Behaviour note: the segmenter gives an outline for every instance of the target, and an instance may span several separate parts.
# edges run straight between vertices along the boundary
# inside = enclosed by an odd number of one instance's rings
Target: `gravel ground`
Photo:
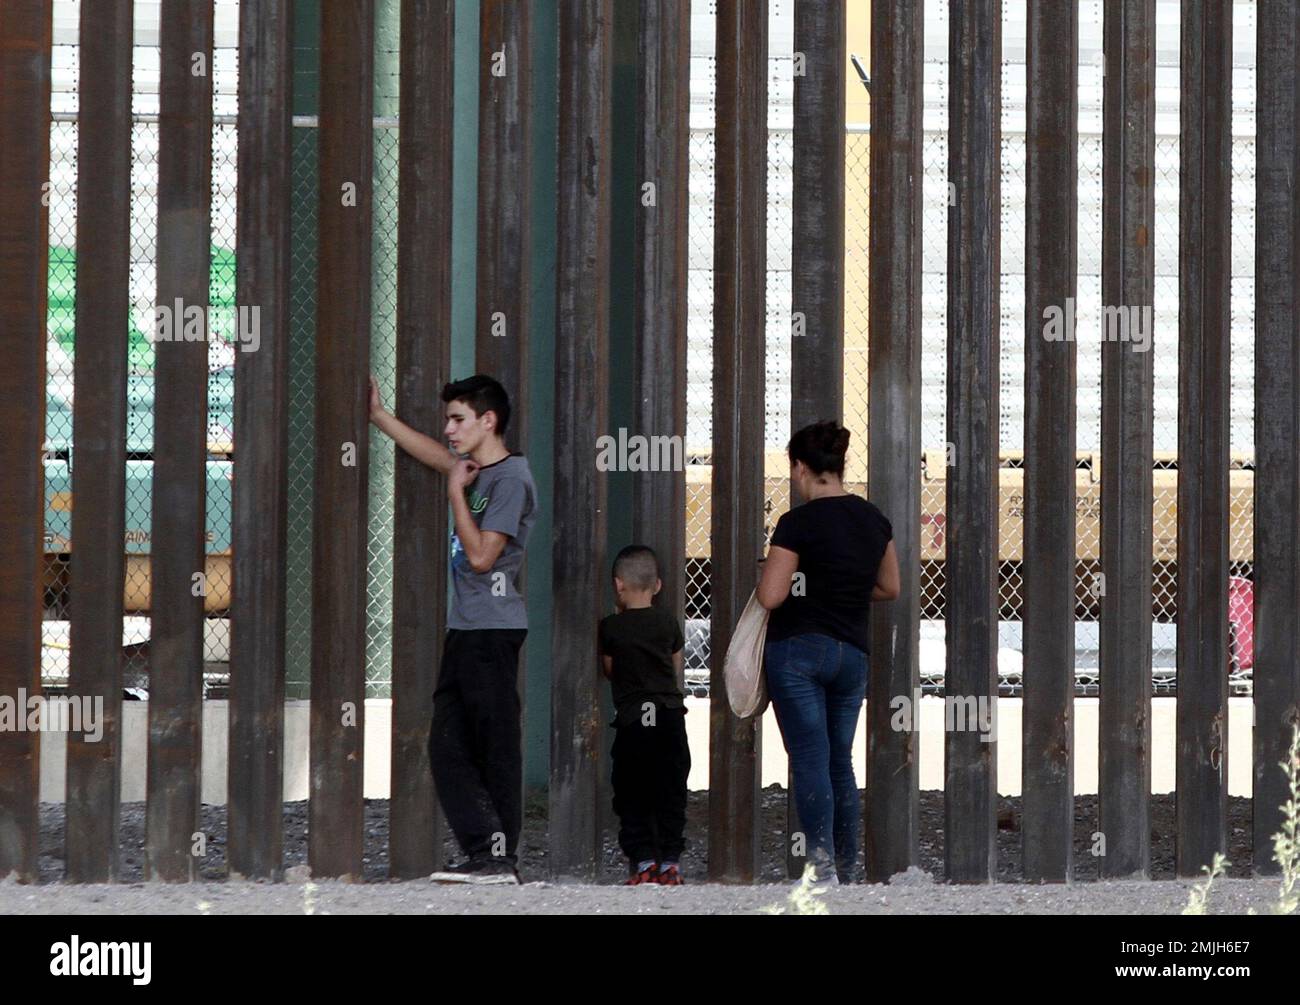
[[[106,886],[27,886],[0,881],[0,914],[514,914],[753,914],[786,902],[790,885],[727,886],[695,884],[678,888],[566,885],[537,882],[518,887],[451,887],[422,882],[347,884],[337,882],[262,884],[239,881],[178,885],[149,884]],[[938,885],[919,876],[887,885],[858,885],[829,890],[822,899],[830,914],[1071,914],[1178,914],[1189,898],[1190,881],[1077,883],[1070,886],[991,885],[961,886]],[[1215,915],[1244,915],[1250,906],[1263,911],[1276,892],[1276,882],[1264,880],[1220,880],[1214,885],[1209,908]]]
[[[364,884],[300,883],[306,879],[307,803],[285,803],[285,863],[294,882],[270,885],[225,880],[226,807],[204,805],[201,823],[209,841],[200,867],[201,883],[185,886],[142,883],[144,804],[122,805],[122,882],[114,886],[63,886],[63,804],[42,804],[41,887],[0,882],[0,913],[193,912],[348,912],[697,913],[747,912],[782,902],[790,888],[784,881],[785,790],[774,785],[763,791],[761,886],[741,887],[701,884],[706,868],[707,792],[691,792],[684,870],[688,885],[680,889],[628,889],[534,881],[546,878],[546,805],[544,795],[527,800],[521,864],[525,887],[474,889],[386,881],[388,801],[366,801]],[[1190,882],[1099,882],[1098,859],[1089,853],[1097,808],[1095,795],[1076,796],[1075,838],[1076,882],[1070,886],[1022,884],[1018,797],[999,800],[998,885],[953,886],[936,881],[943,873],[943,792],[921,792],[921,868],[885,886],[856,885],[827,892],[830,911],[877,913],[1177,913],[1186,902]],[[1248,799],[1230,799],[1230,877],[1216,883],[1213,897],[1215,913],[1243,913],[1249,905],[1263,906],[1275,895],[1276,880],[1251,880],[1250,803]],[[1173,879],[1173,796],[1152,797],[1152,877]],[[607,843],[598,883],[617,886],[627,873],[613,837]],[[449,836],[445,848],[448,861],[457,858]]]

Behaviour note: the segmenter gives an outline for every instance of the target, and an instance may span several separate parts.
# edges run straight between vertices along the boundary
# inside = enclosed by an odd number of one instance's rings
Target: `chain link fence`
[[[46,449],[45,614],[42,678],[47,688],[66,686],[68,676],[73,442],[73,366],[75,355],[78,46],[56,43],[52,59],[58,86],[52,104],[49,236],[50,240]],[[128,696],[147,696],[150,647],[153,404],[153,333],[156,274],[158,112],[158,46],[134,46],[130,247],[130,302],[123,653]],[[209,328],[216,333],[209,344],[206,516],[207,537],[204,672],[208,697],[223,697],[228,683],[232,502],[237,156],[237,50],[228,46],[214,50]],[[312,502],[316,240],[316,120],[295,118],[291,328],[287,644],[289,698],[307,698],[310,679]],[[373,361],[376,374],[392,401],[395,355],[397,120],[376,119]],[[393,457],[376,441],[371,464],[371,516],[368,548],[367,697],[389,697]],[[396,99],[396,82],[379,61],[377,105]],[[137,38],[157,29],[157,9],[137,18]],[[233,23],[238,4],[219,3],[218,22]],[[57,13],[76,24],[75,5]]]
[[[1003,695],[1020,693],[1023,591],[1025,255],[1024,13],[1004,5],[1001,170],[999,601],[999,668]],[[932,42],[947,37],[948,2],[927,4],[926,125],[923,150],[922,401],[922,513],[921,517],[922,679],[928,693],[942,693],[944,659],[947,225],[947,64]],[[1157,46],[1163,55],[1158,78],[1162,133],[1156,140],[1156,265],[1153,348],[1156,356],[1153,493],[1153,693],[1173,694],[1176,645],[1177,560],[1178,256],[1179,156],[1177,90],[1178,12],[1175,4],[1161,3]],[[1094,53],[1081,60],[1078,162],[1078,285],[1077,289],[1078,419],[1076,626],[1077,694],[1096,694],[1098,685],[1100,536],[1100,354],[1103,319],[1101,289],[1102,65]],[[1250,694],[1250,645],[1254,395],[1254,5],[1236,4],[1234,35],[1250,45],[1248,60],[1234,69],[1233,213],[1230,590],[1235,645],[1231,670],[1233,693]],[[688,483],[687,617],[707,618],[709,384],[704,375],[711,372],[712,130],[696,127],[691,138],[691,303],[688,441],[701,466]],[[782,448],[789,435],[789,302],[791,133],[787,127],[770,129],[768,187],[767,532],[789,503]],[[855,433],[845,481],[853,491],[867,493],[869,127],[850,126],[846,138],[846,264],[844,422]],[[769,65],[770,108],[786,96],[792,78],[789,59],[774,52]],[[1093,0],[1080,4],[1081,37],[1101,38],[1102,4]],[[701,621],[690,665],[708,670],[707,621]],[[714,89],[711,57],[706,91],[692,96],[711,113]]]
[[[43,682],[51,688],[66,685],[68,675],[71,539],[74,381],[76,318],[77,107],[78,57],[76,45],[54,45],[52,63],[62,86],[55,92],[52,108],[49,201],[49,301],[47,321],[46,518],[45,545],[45,623],[43,629]],[[143,697],[147,692],[152,594],[149,558],[151,542],[154,347],[151,339],[155,324],[158,118],[156,89],[158,47],[135,46],[136,95],[132,126],[128,359],[125,500],[126,521],[123,644],[124,680],[130,697]],[[227,675],[231,538],[230,534],[235,310],[235,177],[236,133],[233,98],[235,86],[233,53],[218,51],[213,60],[214,105],[209,326],[218,336],[209,342],[206,508],[207,545],[204,656],[205,678],[211,686],[222,683]]]
[[[72,361],[75,354],[76,46],[55,45],[54,64],[70,73],[74,85],[57,93],[51,132],[49,365],[47,434],[45,683],[66,682],[72,449]],[[131,217],[131,335],[124,644],[128,683],[147,669],[152,416],[152,344],[157,157],[157,49],[137,46]],[[922,507],[921,528],[922,672],[927,691],[943,687],[947,204],[946,63],[930,54],[926,69],[922,305]],[[1024,400],[1024,65],[1006,58],[1003,71],[999,598],[1000,666],[1005,694],[1019,690]],[[1096,694],[1100,499],[1101,172],[1100,65],[1085,58],[1080,65],[1077,334],[1078,340],[1077,654],[1079,694]],[[690,131],[686,595],[688,681],[697,694],[707,694],[708,664],[714,135],[698,124]],[[314,119],[295,122],[290,374],[288,696],[306,698],[309,681],[314,369],[316,190]],[[1154,550],[1154,675],[1157,694],[1172,690],[1175,649],[1178,253],[1178,138],[1176,132],[1176,67],[1161,63],[1162,101],[1172,103],[1175,132],[1158,136],[1156,225]],[[1236,68],[1234,80],[1232,346],[1231,596],[1235,631],[1249,631],[1253,476],[1254,62]],[[791,432],[789,406],[792,131],[786,124],[769,129],[767,226],[766,523],[768,534],[789,504],[784,446]],[[846,264],[844,421],[855,433],[846,478],[851,490],[867,493],[869,130],[850,125],[846,138]],[[209,589],[205,660],[211,695],[224,683],[228,651],[234,346],[218,339],[210,350],[208,466]],[[218,48],[214,69],[211,323],[217,331],[233,332],[236,156],[236,52]],[[397,145],[396,119],[379,118],[374,135],[376,187],[372,346],[373,369],[389,401],[393,394]],[[392,557],[392,449],[373,440],[368,571],[368,697],[388,696]],[[772,105],[788,110],[792,82],[790,54],[773,51],[769,66]],[[695,57],[708,65],[693,104],[711,113],[716,78],[712,58]],[[927,5],[928,36],[946,36],[947,0]],[[1163,5],[1157,46],[1177,52],[1177,23]],[[1101,3],[1081,3],[1081,35],[1100,34]],[[1236,4],[1236,37],[1254,39],[1254,6]],[[1241,646],[1232,670],[1235,693],[1249,693],[1250,668]],[[1004,40],[1013,51],[1024,26],[1005,11]],[[396,79],[381,80],[377,110],[397,95]]]

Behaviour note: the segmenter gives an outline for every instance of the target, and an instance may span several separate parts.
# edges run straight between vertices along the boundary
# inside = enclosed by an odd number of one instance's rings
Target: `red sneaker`
[[[660,882],[657,864],[653,864],[645,869],[631,874],[623,885],[640,885],[646,883],[653,883]]]
[[[668,863],[661,867],[657,875],[656,881],[661,885],[684,885],[679,866],[677,863]]]

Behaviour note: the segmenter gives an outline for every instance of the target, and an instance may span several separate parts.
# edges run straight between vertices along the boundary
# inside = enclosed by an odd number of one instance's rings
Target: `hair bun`
[[[815,474],[831,473],[842,476],[845,464],[845,458],[851,437],[850,431],[835,420],[822,420],[803,427],[792,436],[787,449],[791,462],[801,461]]]

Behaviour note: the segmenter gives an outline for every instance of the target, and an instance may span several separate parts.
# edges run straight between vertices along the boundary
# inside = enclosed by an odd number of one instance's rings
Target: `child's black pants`
[[[632,863],[653,859],[660,862],[679,859],[684,848],[687,804],[687,780],[691,763],[684,719],[686,710],[669,708],[656,704],[654,708],[653,725],[646,725],[647,715],[620,715],[611,755],[614,810],[620,818],[619,844]]]

